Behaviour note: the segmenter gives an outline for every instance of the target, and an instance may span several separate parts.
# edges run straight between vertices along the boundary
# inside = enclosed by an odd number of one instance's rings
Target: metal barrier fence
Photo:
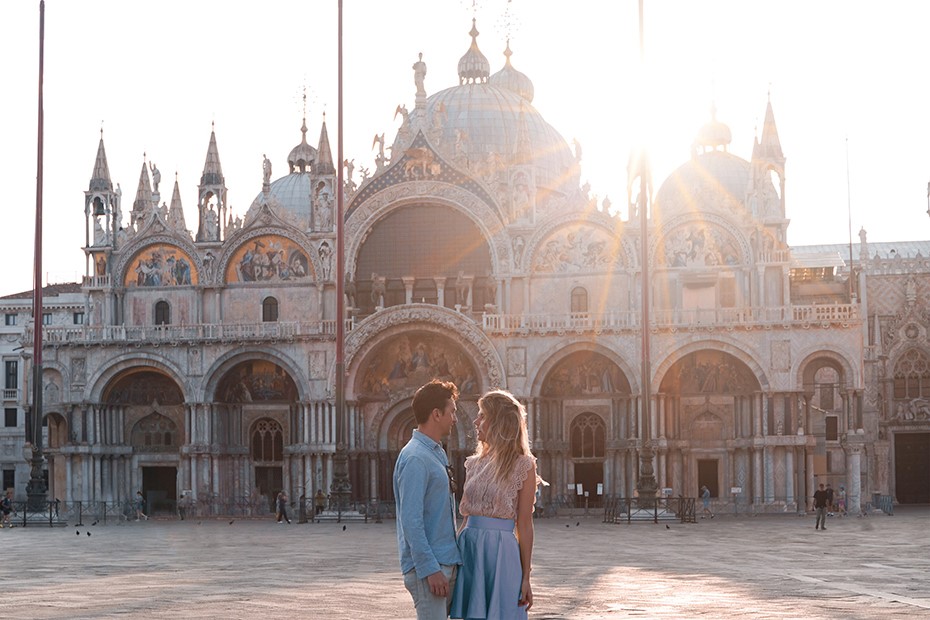
[[[645,521],[656,523],[660,521],[669,521],[676,520],[682,523],[694,523],[696,518],[696,498],[673,497],[638,498],[608,496],[604,498],[604,523],[641,522]]]

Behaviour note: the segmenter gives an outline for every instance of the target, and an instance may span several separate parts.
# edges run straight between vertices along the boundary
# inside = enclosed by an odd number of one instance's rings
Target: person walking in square
[[[396,462],[393,480],[397,519],[396,524],[398,548],[405,587],[412,596],[418,620],[442,620],[448,617],[449,605],[461,559],[455,536],[455,482],[441,440],[450,434],[456,422],[457,387],[451,382],[434,379],[417,390],[413,398],[412,407],[417,424],[411,438],[401,451]]]
[[[460,509],[465,519],[459,533],[459,545],[462,555],[462,568],[456,581],[451,610],[451,618],[511,620],[526,619],[534,600],[530,580],[534,534],[533,516],[537,485],[541,482],[537,475],[536,460],[530,449],[526,424],[526,409],[510,392],[495,389],[478,400],[479,412],[475,422],[478,444],[475,454],[467,458],[465,464],[467,474]]]
[[[827,501],[827,516],[832,517],[834,516],[834,501],[835,493],[830,483],[827,483],[826,487]]]
[[[12,501],[13,495],[13,490],[7,490],[2,499],[0,499],[0,513],[2,513],[2,520],[0,520],[0,528],[7,527],[11,528],[15,527],[11,521],[11,515],[13,511],[13,505]]]
[[[150,518],[144,513],[145,507],[145,500],[143,495],[141,491],[137,491],[135,500],[134,505],[137,520],[147,520]]]
[[[282,490],[277,494],[276,501],[276,510],[277,516],[276,520],[278,523],[282,523],[282,519],[289,524],[291,523],[287,513],[287,494]]]
[[[327,500],[326,495],[322,489],[318,489],[314,497],[314,501],[315,515],[320,515],[325,509]]]
[[[701,485],[701,496],[703,507],[701,519],[702,518],[703,520],[708,513],[712,519],[716,515],[714,515],[710,508],[710,502],[711,494],[709,488],[705,485]]]
[[[823,483],[821,483],[818,490],[813,494],[814,506],[816,513],[816,517],[815,530],[818,529],[826,530],[825,523],[828,500],[828,495]]]

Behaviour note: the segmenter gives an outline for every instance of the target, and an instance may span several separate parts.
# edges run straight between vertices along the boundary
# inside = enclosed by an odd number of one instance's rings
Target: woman
[[[530,575],[534,530],[532,516],[537,484],[536,461],[530,450],[526,424],[526,409],[508,391],[496,390],[486,394],[478,400],[479,412],[475,422],[478,444],[475,454],[466,459],[467,476],[459,509],[464,519],[458,538],[463,564],[456,579],[451,611],[451,618],[484,619],[525,619],[533,602]]]

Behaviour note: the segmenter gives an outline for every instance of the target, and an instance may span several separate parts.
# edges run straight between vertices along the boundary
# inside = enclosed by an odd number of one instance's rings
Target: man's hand
[[[435,596],[444,598],[449,596],[449,580],[441,570],[428,576],[427,580],[431,593]]]

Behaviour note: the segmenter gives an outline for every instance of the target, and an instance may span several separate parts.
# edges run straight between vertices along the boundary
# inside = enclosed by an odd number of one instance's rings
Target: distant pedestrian
[[[827,513],[830,517],[834,516],[834,500],[835,494],[834,490],[829,482],[826,486],[827,500]]]
[[[291,522],[287,514],[287,494],[283,490],[278,493],[276,501],[277,522],[281,523],[283,518],[289,525]]]
[[[824,487],[824,483],[821,483],[818,490],[814,493],[813,497],[816,514],[816,519],[815,530],[819,529],[826,530],[825,522],[828,499],[827,498],[827,492]]]
[[[704,519],[705,515],[709,514],[712,519],[716,515],[714,515],[710,508],[710,502],[711,494],[709,488],[705,485],[701,485],[701,496],[703,507],[701,518]]]
[[[844,517],[848,515],[846,503],[846,491],[844,486],[840,484],[837,494],[837,511],[840,515]]]
[[[4,527],[8,527],[10,528],[15,527],[11,521],[11,515],[13,511],[12,498],[13,494],[12,490],[7,490],[2,499],[0,499],[0,513],[2,513],[2,520],[0,520],[0,528]]]
[[[326,495],[322,489],[318,489],[314,497],[314,501],[315,515],[320,515],[325,510],[327,499]]]
[[[144,513],[145,507],[145,500],[143,495],[141,491],[137,491],[135,500],[134,505],[137,520],[147,520],[150,518]]]

